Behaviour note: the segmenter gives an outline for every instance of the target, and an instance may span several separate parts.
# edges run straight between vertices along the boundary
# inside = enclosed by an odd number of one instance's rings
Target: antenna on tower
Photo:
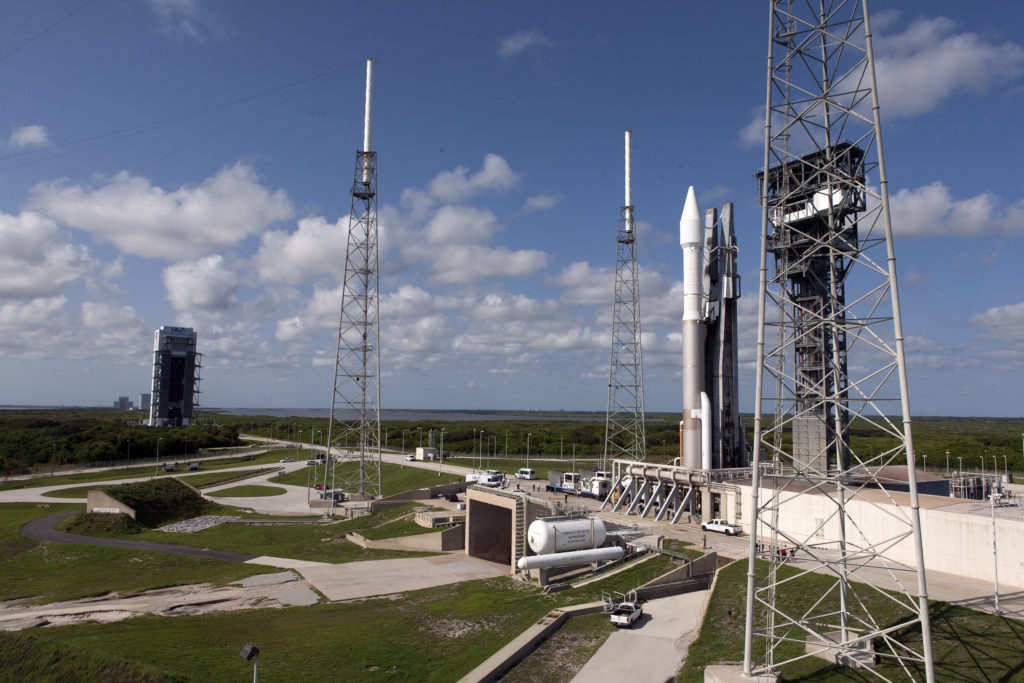
[[[761,187],[762,221],[752,497],[743,677],[753,677],[813,655],[853,667],[875,667],[875,676],[935,680],[902,332],[873,53],[866,0],[772,0],[770,13],[764,163],[757,176]],[[783,606],[778,597],[797,584],[793,580],[813,571],[820,593]],[[865,453],[850,439],[852,427],[888,436],[893,446]],[[898,467],[906,472],[908,495],[877,495],[888,475]],[[874,613],[875,599],[886,606],[884,617]],[[894,602],[903,616],[891,617]]]
[[[379,306],[378,270],[377,155],[372,149],[372,121],[374,61],[367,58],[363,147],[356,155],[342,296],[330,421],[328,431],[328,465],[325,469],[324,490],[341,489],[351,498],[371,499],[379,496],[381,489]],[[333,512],[335,498],[332,494],[329,505]]]
[[[625,205],[620,208],[618,225],[611,338],[610,366],[604,449],[602,455],[602,470],[607,470],[607,458],[646,461],[646,447],[641,332],[639,305],[639,270],[637,258],[634,208],[631,195],[631,133],[628,129],[625,133]]]

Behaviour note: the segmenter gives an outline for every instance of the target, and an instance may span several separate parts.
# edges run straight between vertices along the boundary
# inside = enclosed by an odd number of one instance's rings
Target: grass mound
[[[125,514],[92,514],[81,512],[74,516],[63,526],[63,530],[73,534],[103,536],[138,534],[146,528]]]
[[[208,504],[197,491],[173,478],[165,478],[124,484],[108,488],[107,494],[136,510],[136,521],[143,526],[152,528],[164,524],[201,515]]]
[[[95,653],[78,651],[63,644],[41,640],[27,634],[10,632],[0,632],[0,668],[2,680],[23,681],[59,681],[92,680],[119,683],[137,682],[146,683],[184,680],[176,676],[150,670],[145,665]]]

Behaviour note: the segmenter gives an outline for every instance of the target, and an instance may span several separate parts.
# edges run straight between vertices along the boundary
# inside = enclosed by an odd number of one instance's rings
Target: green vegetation
[[[63,683],[67,681],[103,681],[113,683],[159,683],[184,680],[180,677],[167,673],[157,672],[142,664],[112,657],[100,652],[84,653],[70,649],[60,643],[36,638],[25,632],[0,632],[0,679],[7,681],[32,681],[40,683]]]
[[[942,681],[965,681],[1018,680],[1024,665],[1024,623],[1018,621],[938,602],[931,602],[930,610],[936,679]],[[703,681],[703,667],[721,661],[742,661],[745,623],[746,561],[738,561],[721,570],[699,636],[690,647],[686,662],[678,677],[678,681],[695,682]],[[899,667],[884,661],[870,674],[832,665],[823,660],[811,658],[781,667],[785,680],[844,681],[876,681],[880,675],[891,680],[902,679],[906,676]],[[778,595],[779,606],[790,613],[799,613],[833,581],[825,575],[808,574],[797,579]],[[880,625],[895,624],[908,615],[886,597],[873,591],[860,591],[866,606]],[[803,652],[802,644],[789,643],[780,646],[775,660],[783,660]],[[920,651],[921,639],[918,633],[896,633],[899,640]],[[923,671],[915,670],[915,679],[923,679]]]
[[[131,594],[150,589],[208,581],[218,585],[223,585],[251,575],[280,571],[276,568],[152,552],[143,552],[112,548],[42,542],[20,536],[18,530],[26,523],[34,519],[63,512],[82,509],[80,505],[60,504],[45,506],[30,504],[1,504],[0,510],[0,600],[25,599],[40,603],[94,596],[116,591],[123,594]]]
[[[136,522],[148,527],[152,527],[201,515],[207,505],[206,501],[190,487],[183,484],[175,478],[166,478],[118,485],[107,489],[107,494],[136,511]]]
[[[611,624],[605,612],[569,618],[556,632],[525,659],[508,672],[501,680],[508,683],[558,683],[572,679],[597,651],[615,628]]]
[[[406,491],[455,482],[464,481],[464,477],[448,473],[439,476],[436,470],[417,467],[408,467],[382,462],[381,469],[382,492],[385,497]],[[273,483],[301,486],[323,484],[324,467],[317,465],[278,475],[270,480]]]
[[[674,552],[681,554],[692,560],[697,559],[705,554],[704,550],[696,549],[693,543],[677,539],[663,538],[662,548]]]
[[[4,410],[0,414],[0,470],[21,471],[31,469],[42,472],[63,464],[108,463],[154,460],[159,443],[161,459],[186,459],[202,448],[239,445],[237,430],[231,427],[205,425],[171,428],[151,428],[138,425],[139,413],[132,413],[128,424],[122,411],[106,409],[32,409],[28,410]]]
[[[264,497],[277,496],[286,493],[286,489],[276,487],[257,485],[242,485],[219,490],[209,494],[212,497]]]

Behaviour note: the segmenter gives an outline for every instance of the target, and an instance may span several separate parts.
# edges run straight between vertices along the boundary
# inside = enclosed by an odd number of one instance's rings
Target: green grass
[[[279,571],[268,567],[151,552],[138,552],[120,549],[42,542],[20,536],[17,530],[30,520],[66,511],[81,510],[81,505],[63,504],[40,506],[32,504],[1,504],[0,510],[0,600],[27,598],[39,603],[87,597],[115,591],[128,594],[150,589],[206,581],[221,585],[255,574]]]
[[[120,479],[151,478],[156,474],[156,478],[177,477],[192,481],[188,472],[180,471],[173,473],[164,473],[162,466],[158,469],[151,464],[98,471],[91,471],[51,477],[45,475],[22,480],[14,480],[0,483],[0,490],[6,490],[115,481]],[[226,470],[256,465],[277,464],[282,457],[293,457],[297,454],[307,452],[294,449],[279,449],[255,456],[245,455],[219,460],[207,460],[200,456],[191,460],[202,460],[202,473],[213,471]],[[191,477],[204,476],[192,472]],[[180,464],[179,471],[185,467]]]
[[[266,497],[283,495],[287,490],[279,487],[256,485],[240,485],[221,490],[208,494],[211,497]]]
[[[696,548],[693,543],[677,539],[665,538],[663,540],[662,547],[667,550],[681,554],[692,560],[698,559],[704,555],[705,551]]]
[[[155,671],[143,664],[109,656],[104,653],[84,653],[71,649],[60,643],[38,638],[27,632],[0,632],[0,681],[32,681],[38,683],[63,683],[67,681],[103,681],[113,683],[158,683],[184,680],[176,675]]]
[[[527,657],[502,677],[504,683],[559,683],[570,680],[591,658],[614,630],[605,612],[569,618],[554,634]]]
[[[936,681],[1024,681],[1024,622],[975,611],[939,602],[931,602],[930,609]],[[690,647],[686,662],[678,677],[678,681],[695,682],[703,681],[703,668],[708,664],[721,661],[742,662],[745,621],[746,561],[738,561],[721,570],[700,634]],[[816,658],[809,658],[782,667],[784,680],[843,681],[877,681],[877,676],[833,665]],[[791,613],[799,613],[832,582],[824,575],[808,574],[793,581],[778,597],[777,605]],[[858,591],[876,619],[882,625],[899,623],[907,614],[882,595],[870,591]],[[874,671],[892,680],[903,680],[906,676],[898,666],[882,662]],[[777,653],[776,660],[783,660],[802,652],[800,644],[783,644]],[[898,638],[920,652],[921,640],[919,632],[896,634]],[[922,670],[912,668],[916,680],[923,680]]]
[[[375,514],[325,525],[248,526],[237,524],[224,524],[193,533],[176,533],[151,530],[127,537],[133,539],[194,546],[214,549],[332,563],[342,563],[358,561],[423,556],[429,553],[364,549],[348,541],[328,539],[349,531],[355,531],[371,537],[386,537],[401,535],[410,523],[417,533],[430,531],[408,522],[395,523],[398,519],[416,508],[415,504],[407,504],[383,510]],[[374,529],[388,524],[396,524],[390,529]],[[207,514],[219,514],[214,508]]]
[[[464,477],[445,472],[439,477],[436,469],[427,469],[416,467],[382,463],[381,470],[382,495],[386,497],[401,492],[449,483],[464,481]],[[274,483],[303,486],[312,486],[323,482],[324,470],[322,466],[311,466],[274,477],[269,481]]]

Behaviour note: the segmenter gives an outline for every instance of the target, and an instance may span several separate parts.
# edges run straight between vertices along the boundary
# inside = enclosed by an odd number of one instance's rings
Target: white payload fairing
[[[709,400],[705,392],[705,326],[703,280],[704,229],[694,189],[691,185],[688,189],[680,222],[680,242],[683,252],[683,316],[682,325],[683,419],[680,426],[683,467],[697,469],[711,469],[710,436],[710,426],[705,418],[708,412]]]

